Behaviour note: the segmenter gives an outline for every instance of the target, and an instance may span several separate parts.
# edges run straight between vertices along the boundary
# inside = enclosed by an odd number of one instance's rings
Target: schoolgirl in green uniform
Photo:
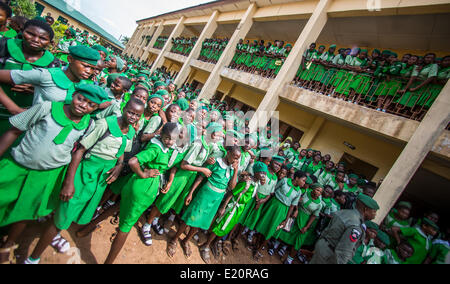
[[[73,155],[73,159],[69,165],[60,194],[61,200],[54,216],[54,223],[49,226],[42,235],[35,249],[30,257],[29,261],[39,260],[41,255],[57,234],[62,230],[68,230],[72,223],[76,223],[80,225],[87,225],[91,220],[107,186],[116,180],[123,168],[124,153],[130,151],[135,132],[132,125],[138,121],[144,110],[145,105],[140,101],[133,99],[127,103],[122,117],[111,116],[96,122],[95,129],[80,141],[80,146]]]
[[[324,52],[320,57],[316,68],[314,77],[311,78],[314,83],[313,88],[317,88],[322,86],[325,83],[327,83],[332,75],[328,69],[330,66],[329,64],[332,62],[335,56],[336,45],[334,44],[333,44],[329,46],[328,52]]]
[[[404,241],[403,242],[398,245],[397,245],[395,249],[389,249],[385,250],[385,255],[387,264],[406,264],[407,259],[412,256],[414,252],[414,249],[408,242]]]
[[[169,160],[173,152],[172,148],[175,144],[175,142],[179,135],[179,131],[178,126],[174,123],[166,123],[161,132],[161,136],[151,140],[152,144],[149,144],[146,149],[138,154],[128,162],[134,174],[124,187],[122,191],[122,198],[120,206],[120,220],[118,233],[111,247],[111,249],[105,263],[109,264],[114,262],[125,242],[129,232],[144,212],[155,200],[160,187],[160,177],[165,171],[171,167]]]
[[[70,105],[62,102],[47,102],[33,106],[29,110],[10,118],[10,122],[13,127],[0,138],[0,154],[3,154],[22,132],[26,132],[19,145],[11,150],[11,157],[0,160],[1,168],[6,174],[2,175],[0,182],[0,226],[12,225],[8,238],[2,248],[15,248],[14,244],[26,226],[25,220],[34,220],[48,215],[56,208],[55,197],[59,195],[58,191],[62,183],[67,165],[71,162],[71,152],[75,143],[87,132],[92,130],[93,126],[90,119],[90,113],[96,109],[100,103],[107,99],[107,95],[101,88],[90,85],[79,85]]]
[[[305,173],[298,170],[294,175],[294,179],[284,179],[277,184],[274,197],[269,201],[264,210],[259,221],[255,228],[260,235],[263,241],[258,247],[255,252],[254,257],[257,262],[263,257],[262,252],[262,247],[266,247],[269,239],[273,237],[277,239],[281,233],[281,229],[284,228],[296,205],[297,206],[303,193],[301,188],[303,187],[306,181],[307,177]]]
[[[75,83],[78,83],[82,80],[87,80],[91,76],[100,56],[97,51],[85,46],[75,46],[70,48],[71,55],[69,57],[69,66],[65,72],[59,68],[41,69],[36,69],[27,71],[17,70],[0,70],[0,83],[15,85],[30,84],[34,86],[34,90],[33,105],[47,101],[70,101],[75,90]]]
[[[201,175],[197,177],[185,202],[188,207],[182,217],[182,223],[173,239],[169,242],[167,251],[170,258],[174,255],[176,247],[176,242],[181,235],[185,231],[186,226],[190,226],[189,234],[180,242],[185,254],[189,258],[192,253],[189,243],[190,239],[197,233],[199,229],[207,230],[209,229],[223,199],[228,187],[231,190],[235,188],[237,181],[237,173],[239,161],[241,155],[239,146],[228,147],[227,154],[224,159],[220,158],[216,159],[215,164],[206,166],[212,173],[204,185],[200,189],[193,199],[193,194],[200,185],[204,177]]]
[[[14,38],[17,36],[17,32],[13,29],[7,26],[8,22],[11,18],[12,14],[12,9],[4,2],[0,2],[0,38],[6,37],[7,38]]]
[[[55,58],[50,52],[46,50],[53,38],[54,33],[49,25],[39,20],[30,20],[25,23],[23,35],[23,40],[15,39],[6,39],[0,40],[0,45],[4,45],[0,50],[4,50],[4,54],[0,54],[1,61],[0,68],[4,70],[30,70],[38,68],[49,68],[60,66]],[[4,93],[0,91],[0,134],[3,134],[9,127],[8,119],[13,115],[24,111],[25,108],[31,107],[33,98],[29,93],[34,93],[27,85],[19,85],[13,86],[5,84],[0,84]],[[40,39],[36,43],[35,39],[36,37]]]
[[[186,198],[189,193],[191,186],[194,183],[197,173],[202,173],[205,177],[210,177],[212,173],[211,170],[203,166],[209,156],[211,150],[210,143],[215,141],[218,137],[217,135],[222,131],[222,127],[217,124],[212,124],[207,129],[207,136],[201,136],[190,145],[179,167],[180,169],[176,168],[176,172],[174,175],[173,179],[169,179],[166,187],[161,192],[162,194],[158,197],[143,229],[144,240],[151,238],[150,231],[150,224],[154,224],[156,227],[159,215],[166,214],[171,209],[173,209],[177,215],[180,214]],[[145,243],[148,244],[150,240]],[[171,219],[174,219],[174,215]]]
[[[66,63],[69,63],[68,59],[69,51],[69,47],[74,46],[78,45],[78,44],[75,38],[76,34],[76,31],[71,28],[67,28],[64,33],[64,37],[59,41],[58,46],[57,45],[58,50],[55,55],[56,57],[57,58]]]
[[[233,191],[228,193],[228,195],[223,204],[213,225],[209,236],[207,240],[201,247],[201,257],[206,263],[210,263],[209,248],[212,242],[218,237],[223,237],[227,235],[231,236],[234,229],[238,223],[240,217],[244,211],[246,205],[254,196],[259,185],[265,182],[265,177],[268,172],[267,166],[261,162],[256,162],[253,166],[254,178],[249,177],[237,184],[237,185]]]
[[[302,197],[298,204],[297,210],[294,213],[293,217],[295,220],[290,229],[290,232],[282,231],[279,236],[279,239],[292,246],[285,263],[291,264],[296,253],[305,243],[307,237],[315,233],[315,229],[319,215],[323,208],[323,203],[321,197],[323,189],[322,185],[316,183],[311,185],[309,189],[302,193]]]
[[[333,170],[335,166],[334,162],[330,161],[328,161],[325,163],[325,167],[317,170],[314,174],[314,175],[317,179],[317,183],[324,185],[328,185],[331,179],[334,175]]]
[[[284,158],[279,156],[275,156],[269,159],[270,166],[268,170],[267,178],[265,184],[257,188],[257,193],[253,199],[247,205],[239,221],[239,223],[246,229],[242,232],[245,234],[250,231],[247,239],[249,244],[253,243],[253,237],[256,232],[254,231],[268,200],[273,196],[278,180],[277,174],[281,169],[281,167],[284,162]]]

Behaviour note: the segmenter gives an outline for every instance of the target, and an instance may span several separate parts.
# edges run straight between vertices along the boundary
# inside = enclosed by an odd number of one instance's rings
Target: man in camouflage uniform
[[[315,252],[310,264],[347,264],[353,257],[357,248],[365,238],[365,226],[363,225],[365,221],[373,220],[379,207],[376,201],[364,194],[359,194],[356,204],[356,209],[350,210],[342,210],[335,213],[329,225],[323,232],[315,247]]]

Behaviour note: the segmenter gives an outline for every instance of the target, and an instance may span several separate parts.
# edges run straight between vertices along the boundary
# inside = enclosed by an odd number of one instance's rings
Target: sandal
[[[113,243],[115,239],[116,235],[117,237],[118,232],[117,231],[113,233],[110,238],[110,242]]]
[[[157,224],[153,225],[152,226],[154,230],[158,235],[162,235],[164,232],[164,228],[158,223],[160,222],[156,223]]]
[[[210,248],[206,247],[207,248],[200,248],[200,254],[202,259],[206,264],[210,264],[211,263],[210,252]]]
[[[152,244],[152,237],[150,231],[150,226],[146,227],[142,227],[141,231],[143,239],[144,244],[147,246],[151,246]]]
[[[228,256],[231,252],[232,246],[231,241],[227,240],[223,242],[223,251],[224,255]]]
[[[7,248],[0,248],[0,254],[8,254],[8,260],[5,261],[1,263],[0,264],[16,264],[16,258],[14,252],[19,246],[18,245],[14,245],[14,246]]]
[[[278,251],[278,256],[279,254],[280,258],[283,258],[284,254],[285,256],[286,250],[286,246],[282,246]]]
[[[189,259],[191,257],[192,253],[192,251],[189,243],[188,242],[180,241],[181,246],[184,252],[186,258]]]
[[[168,246],[166,251],[169,257],[171,258],[175,255],[177,247],[177,242],[175,241],[170,241],[168,244]]]
[[[70,243],[59,234],[57,234],[52,241],[51,244],[52,247],[57,250],[58,253],[63,253],[67,252],[70,248]]]
[[[115,214],[114,216],[110,221],[111,224],[114,225],[118,225],[119,223],[119,214]]]

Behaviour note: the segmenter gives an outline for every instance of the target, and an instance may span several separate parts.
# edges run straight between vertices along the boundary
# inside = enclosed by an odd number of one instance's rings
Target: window
[[[35,2],[36,14],[36,16],[41,16],[43,11],[45,8],[46,7],[37,2]]]
[[[67,19],[61,16],[59,16],[57,20],[58,21],[66,25],[67,25],[68,21]]]

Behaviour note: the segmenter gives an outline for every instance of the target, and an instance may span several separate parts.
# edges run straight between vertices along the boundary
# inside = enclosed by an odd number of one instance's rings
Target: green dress
[[[299,203],[299,209],[297,217],[295,222],[292,226],[290,232],[282,231],[279,238],[286,243],[294,246],[295,250],[299,250],[305,243],[309,239],[315,240],[315,235],[314,237],[310,236],[315,234],[315,227],[320,213],[323,207],[322,199],[320,198],[313,200],[310,195],[310,191],[307,191]],[[299,231],[306,226],[311,215],[317,216],[315,220],[311,225],[307,232],[303,234]]]
[[[257,223],[260,218],[264,208],[268,202],[264,203],[259,206],[258,210],[255,210],[256,202],[256,198],[252,198],[252,199],[246,206],[243,213],[240,218],[239,223],[251,230],[254,230]],[[277,184],[278,179],[276,174],[271,174],[270,171],[267,175],[266,182],[264,185],[260,185],[257,189],[257,195],[259,200],[265,199],[268,196],[275,192],[275,188]]]
[[[302,192],[301,188],[292,184],[292,180],[285,178],[278,183],[276,187],[275,194],[264,208],[261,217],[254,229],[265,237],[265,240],[269,240],[271,237],[278,238],[282,232],[282,229],[277,229],[280,224],[287,218],[290,206],[294,206],[298,205]]]
[[[163,214],[167,213],[171,209],[173,209],[178,215],[184,206],[185,198],[186,198],[197,175],[197,172],[193,171],[188,171],[178,168],[170,189],[166,194],[161,194],[156,201],[155,204],[159,211]],[[203,135],[201,138],[193,143],[188,150],[186,155],[184,156],[184,160],[189,164],[193,166],[200,167],[203,165],[209,155],[210,148],[205,141]]]
[[[52,102],[46,103],[34,106],[27,111],[15,116],[10,119],[12,125],[22,131],[26,131],[24,137],[18,146],[12,149],[11,157],[0,161],[0,169],[4,174],[0,176],[0,227],[24,220],[34,220],[48,215],[56,209],[59,198],[59,193],[66,171],[66,166],[71,160],[71,151],[74,147],[74,143],[80,139],[88,129],[90,120],[89,115],[85,115],[77,125],[67,118],[64,112],[62,103]]]
[[[433,240],[432,248],[429,256],[430,256],[433,261],[432,264],[449,264],[450,256],[450,246],[449,241],[441,240],[442,239],[438,239],[434,241]]]
[[[405,228],[401,228],[400,231],[402,236],[406,238],[410,245],[413,247],[414,251],[413,255],[405,261],[408,264],[422,264],[425,259],[430,251],[432,246],[431,237],[426,235],[420,228],[414,227],[409,227]]]
[[[17,36],[17,32],[14,29],[10,28],[6,31],[4,31],[0,32],[0,38],[3,38],[4,37],[13,39],[14,38]]]
[[[237,225],[241,215],[244,211],[246,204],[252,200],[253,196],[256,191],[258,184],[251,182],[242,182],[237,185],[233,191],[233,196],[229,203],[227,204],[225,213],[222,217],[217,219],[213,227],[212,232],[216,234],[217,236],[222,237],[230,233],[233,228]]]
[[[128,233],[132,228],[146,209],[152,205],[156,198],[159,190],[161,176],[151,178],[143,179],[134,173],[121,191],[122,198],[120,206],[120,219],[119,228],[123,233]],[[159,139],[154,138],[145,150],[136,155],[137,158],[141,167],[148,169],[154,169],[159,170],[161,175],[167,170],[169,169],[169,160],[172,154],[173,150],[165,147]]]
[[[211,170],[212,174],[211,176],[199,190],[187,208],[181,219],[186,223],[187,227],[188,226],[205,230],[209,229],[214,218],[218,210],[226,191],[228,184],[232,177],[234,172],[231,166],[225,164],[225,160],[218,158],[215,164],[206,166]]]
[[[86,155],[87,158],[81,162],[75,174],[74,181],[75,195],[67,202],[60,202],[59,206],[55,213],[54,222],[56,227],[61,230],[67,230],[71,225],[74,222],[80,225],[86,225],[91,221],[99,204],[107,186],[106,180],[109,176],[108,172],[116,165],[117,159],[124,155],[126,150],[130,151],[135,132],[134,128],[130,124],[127,134],[123,134],[121,130],[116,116],[111,116],[105,119],[106,125],[97,122],[95,130],[79,142],[87,149],[92,148],[91,152]],[[93,154],[108,148],[108,153],[104,152],[102,157]],[[110,135],[102,141],[99,140],[109,129]],[[121,140],[121,143],[117,143],[117,140]]]

